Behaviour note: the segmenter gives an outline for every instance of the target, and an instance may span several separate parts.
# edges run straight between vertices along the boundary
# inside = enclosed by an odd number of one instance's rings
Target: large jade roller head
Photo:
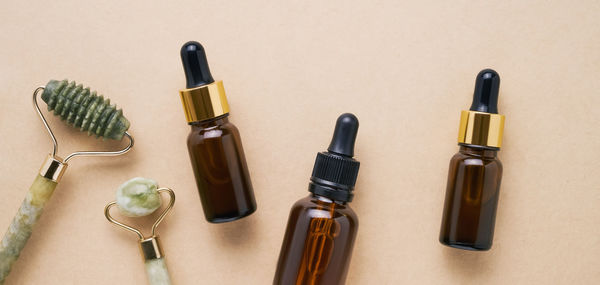
[[[65,80],[59,81],[51,79],[45,87],[41,97],[43,101],[47,103],[48,107],[48,111],[54,111],[54,114],[61,117],[66,123],[83,131],[87,131],[89,136],[93,134],[97,137],[102,137],[106,139],[121,140],[128,129],[130,125],[129,121],[124,117],[122,109],[117,109],[116,105],[110,105],[110,99],[106,99],[95,91],[91,91],[89,87],[83,87],[83,85]]]
[[[126,153],[133,147],[134,139],[127,131],[130,125],[129,121],[123,116],[123,112],[114,105],[110,105],[110,101],[88,88],[74,82],[51,80],[47,85],[36,89],[33,94],[33,105],[53,142],[53,151],[47,157],[40,169],[27,195],[0,244],[0,285],[4,284],[6,278],[32,233],[33,228],[37,222],[47,201],[49,200],[68,165],[69,160],[78,156],[113,156]],[[78,151],[70,154],[64,158],[57,156],[58,142],[37,103],[37,98],[40,93],[43,101],[47,103],[48,109],[68,124],[82,131],[87,131],[88,135],[95,135],[104,139],[120,140],[124,137],[128,137],[129,143],[125,148],[114,151]]]

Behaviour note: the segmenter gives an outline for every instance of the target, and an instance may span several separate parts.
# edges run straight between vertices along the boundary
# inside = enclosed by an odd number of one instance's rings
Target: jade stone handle
[[[30,188],[28,193],[4,236],[0,245],[0,285],[4,284],[6,278],[10,272],[12,266],[19,256],[26,244],[32,233],[33,228],[39,219],[46,203],[50,198],[57,186],[57,182],[42,176],[38,174]]]
[[[171,281],[170,278],[164,257],[154,259],[150,259],[145,261],[145,266],[148,279],[150,285],[171,285]]]

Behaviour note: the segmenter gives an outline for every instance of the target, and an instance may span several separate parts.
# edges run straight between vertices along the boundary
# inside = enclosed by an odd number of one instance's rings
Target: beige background
[[[124,109],[137,142],[133,152],[118,158],[85,158],[73,160],[25,251],[6,284],[146,284],[135,236],[108,224],[102,213],[104,205],[113,199],[117,186],[134,175],[152,178],[177,191],[175,210],[159,229],[175,284],[269,284],[272,280],[290,205],[304,196],[316,152],[326,149],[336,117],[343,112],[355,112],[361,123],[356,151],[362,164],[353,204],[361,222],[347,284],[600,284],[600,93],[600,4],[595,1],[285,1],[189,1],[178,3],[135,1],[4,1],[0,13],[0,132],[2,186],[0,204],[0,229],[6,228],[52,144],[31,107],[31,91],[51,79],[75,79],[103,93]],[[241,221],[219,225],[205,223],[184,143],[188,132],[177,91],[185,87],[178,49],[187,40],[198,40],[206,46],[214,78],[224,80],[232,111],[231,120],[240,128],[259,207],[257,213]],[[456,138],[460,110],[469,108],[476,72],[490,66],[501,74],[500,112],[506,115],[505,142],[500,155],[505,167],[493,250],[481,254],[442,247],[437,241],[449,158],[457,151]],[[51,119],[59,138],[61,155],[81,148],[118,147],[91,139]]]

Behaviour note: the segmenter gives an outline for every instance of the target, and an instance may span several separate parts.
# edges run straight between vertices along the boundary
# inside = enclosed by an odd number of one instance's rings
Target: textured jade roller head
[[[89,136],[93,134],[97,137],[102,137],[106,139],[121,140],[131,124],[123,115],[122,109],[117,109],[116,105],[110,105],[110,99],[105,99],[102,95],[98,95],[96,91],[91,91],[89,87],[84,88],[82,84],[77,84],[73,81],[61,80],[50,80],[45,87],[41,97],[43,101],[47,103],[49,111],[54,111],[55,115],[59,116],[70,125],[80,129],[80,131],[87,131]]]

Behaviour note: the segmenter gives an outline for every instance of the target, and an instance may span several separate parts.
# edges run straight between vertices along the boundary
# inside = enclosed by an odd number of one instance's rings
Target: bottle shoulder
[[[237,137],[239,136],[239,132],[236,126],[228,121],[224,121],[213,124],[207,125],[201,125],[199,124],[195,125],[191,125],[191,129],[188,136],[188,142],[201,141],[205,139],[215,138],[219,138],[231,135]]]
[[[485,169],[485,171],[490,171],[490,173],[496,173],[499,175],[501,175],[503,169],[501,161],[496,157],[487,157],[468,154],[463,153],[459,152],[453,156],[449,164],[450,170],[467,169]]]
[[[491,156],[492,151],[488,151],[484,154],[481,152],[470,152],[461,150],[454,155],[451,160],[451,164],[482,164],[486,165],[490,164],[497,165],[502,168],[502,164],[500,160],[496,155],[495,150]]]

